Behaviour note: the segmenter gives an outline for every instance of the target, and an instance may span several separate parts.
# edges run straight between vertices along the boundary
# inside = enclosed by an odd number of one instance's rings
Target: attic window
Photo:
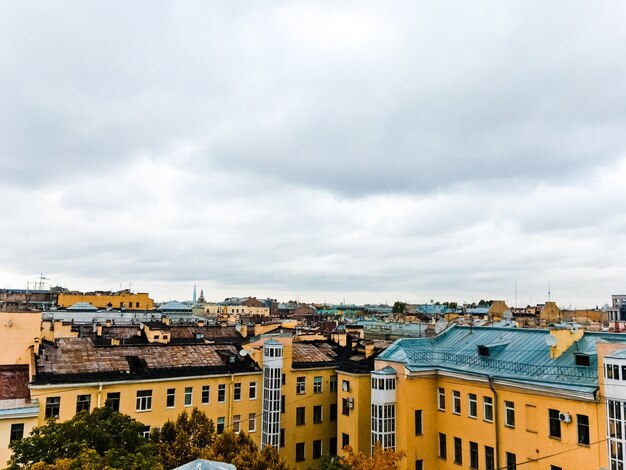
[[[586,354],[582,353],[574,354],[575,358],[575,364],[578,366],[585,366],[589,367],[590,365],[590,356]]]
[[[508,342],[495,342],[489,344],[479,345],[477,346],[478,350],[478,355],[486,357],[492,356],[497,353],[503,350],[508,346]]]

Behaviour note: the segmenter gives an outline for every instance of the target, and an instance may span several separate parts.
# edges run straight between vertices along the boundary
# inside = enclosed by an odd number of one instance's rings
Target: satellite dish
[[[551,347],[555,347],[557,344],[558,343],[557,338],[549,334],[546,339],[545,341],[548,346]]]
[[[242,327],[240,323],[236,323],[235,328],[237,332],[240,332]]]
[[[248,354],[249,356],[249,352],[244,349],[242,349],[239,351],[239,355],[243,357],[247,356]]]
[[[447,322],[442,318],[440,318],[435,324],[435,333],[438,334],[444,330],[447,326]]]

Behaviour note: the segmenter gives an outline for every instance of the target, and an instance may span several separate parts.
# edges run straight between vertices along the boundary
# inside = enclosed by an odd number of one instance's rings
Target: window
[[[105,401],[105,406],[109,406],[112,410],[117,411],[119,412],[120,402],[120,392],[109,392]]]
[[[76,413],[78,413],[82,411],[85,411],[89,412],[90,410],[91,395],[78,395],[77,398]]]
[[[217,424],[216,429],[218,434],[223,433],[225,426],[225,418],[223,417],[218,417],[217,420]]]
[[[462,441],[459,437],[454,437],[454,463],[460,465],[462,464]]]
[[[504,401],[505,407],[505,425],[511,427],[515,427],[515,416],[514,403],[509,401]]]
[[[322,455],[322,441],[320,440],[313,440],[312,456],[315,460],[316,459],[320,458]]]
[[[281,413],[285,413],[285,406],[286,402],[285,399],[285,395],[281,395]]]
[[[475,394],[468,394],[468,416],[471,418],[476,418],[477,416],[477,398]]]
[[[423,461],[422,459],[418,459],[420,460],[415,460],[415,470],[424,470]]]
[[[141,390],[137,391],[136,398],[136,411],[150,411],[152,403],[152,390]]]
[[[559,418],[559,410],[549,409],[549,436],[553,438],[561,438],[561,422]]]
[[[590,356],[586,354],[582,353],[576,354],[577,353],[574,354],[575,358],[575,364],[578,366],[586,366],[586,367],[590,366]],[[623,365],[622,368],[623,370]]]
[[[296,446],[296,460],[297,462],[304,461],[305,459],[305,443],[297,443]]]
[[[578,414],[577,417],[578,444],[585,445],[590,445],[589,420],[588,416]]]
[[[445,389],[440,387],[438,389],[438,409],[442,411],[445,411]]]
[[[240,426],[241,416],[239,415],[234,415],[233,418],[233,432],[235,433],[239,433],[240,431]]]
[[[192,405],[193,388],[191,387],[187,387],[185,388],[184,399],[184,406],[188,407]]]
[[[279,446],[280,448],[284,448],[285,446],[285,429],[283,428],[280,429],[279,442]]]
[[[210,385],[203,385],[201,391],[201,400],[202,404],[209,404],[210,402]]]
[[[284,372],[281,377],[281,384],[284,385],[286,384],[286,375]]]
[[[342,448],[347,446],[351,444],[350,443],[349,435],[345,433],[342,433]]]
[[[146,425],[143,430],[142,432],[142,436],[146,439],[147,439],[150,437],[151,427],[152,426]]]
[[[239,401],[241,400],[241,396],[242,384],[240,383],[234,383],[234,399],[235,401]]]
[[[251,413],[249,414],[248,423],[248,431],[251,432],[255,432],[256,430],[256,415],[255,413]]]
[[[337,404],[333,403],[334,404],[330,404],[329,419],[329,421],[336,421],[337,419]]]
[[[342,401],[342,414],[348,416],[349,416],[349,411],[350,411],[348,402],[349,403],[347,398],[343,398]]]
[[[453,391],[453,413],[456,414],[461,414],[461,399],[460,392],[458,391]]]
[[[24,434],[24,424],[22,423],[13,423],[15,424],[11,424],[10,433],[10,438],[9,442],[18,441],[22,439]]]
[[[313,389],[314,393],[322,393],[323,389],[322,388],[322,378],[321,376],[317,376],[315,377],[314,378]],[[321,442],[320,440],[320,444],[321,446]]]
[[[395,432],[396,428],[395,421],[396,416],[395,403],[380,405],[371,405],[372,435],[371,443],[372,445],[372,453],[376,442],[380,442],[383,449],[395,449]]]
[[[495,470],[495,457],[494,448],[489,446],[485,446],[485,469],[488,470]]]
[[[305,423],[305,407],[297,407],[296,410],[296,425],[304,425]]]
[[[249,385],[249,399],[252,400],[256,399],[257,397],[257,393],[256,382],[251,382]]]
[[[337,392],[337,384],[338,382],[337,375],[331,375],[330,380],[330,391],[333,392]]]
[[[475,442],[470,442],[469,447],[470,445],[470,468],[473,469],[478,469],[479,462],[478,449],[478,444]]]
[[[343,380],[342,383],[342,390],[346,392],[349,392],[350,390],[350,382],[347,380]]]
[[[329,453],[332,457],[333,456],[337,455],[337,437],[331,437],[329,440]]]
[[[322,423],[323,419],[323,413],[322,406],[320,405],[316,405],[313,409],[313,420],[314,424]]]
[[[509,470],[516,470],[516,455],[512,453],[506,452],[506,469]]]
[[[218,402],[221,403],[225,402],[226,396],[226,386],[225,384],[222,384],[218,385]]]
[[[607,364],[606,367],[606,378],[612,379],[613,377],[613,368],[611,364]]]
[[[422,410],[415,410],[414,415],[415,413],[415,435],[422,435],[423,433],[422,412]]]
[[[442,433],[439,433],[439,458],[444,459],[448,458],[447,457],[447,450],[446,435]]]
[[[491,397],[484,396],[483,399],[483,407],[484,421],[489,422],[493,422],[493,398]]]
[[[553,465],[551,465],[550,468],[550,470],[562,470],[562,467]]]
[[[306,377],[297,377],[296,380],[296,394],[305,394],[306,392]]]
[[[45,418],[58,418],[60,410],[60,397],[48,397],[46,399]]]
[[[169,388],[171,389],[167,389],[166,400],[166,407],[169,408],[173,408],[175,405],[175,388]]]

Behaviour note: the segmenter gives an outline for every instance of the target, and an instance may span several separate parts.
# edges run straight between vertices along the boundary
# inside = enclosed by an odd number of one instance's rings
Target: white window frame
[[[136,393],[136,412],[147,412],[151,411],[152,407],[152,390],[138,390]]]
[[[468,417],[473,418],[477,418],[477,395],[469,392],[468,397]]]
[[[493,421],[493,397],[483,396],[483,420],[486,422],[492,423]],[[489,413],[486,411],[489,410]],[[488,419],[488,415],[490,416]]]
[[[185,387],[184,398],[184,406],[186,407],[190,407],[192,406],[193,398],[193,387]]]

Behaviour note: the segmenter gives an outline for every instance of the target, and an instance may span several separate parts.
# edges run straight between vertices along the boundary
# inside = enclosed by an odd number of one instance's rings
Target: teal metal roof
[[[453,326],[434,338],[414,338],[397,340],[377,358],[381,360],[404,363],[408,370],[444,370],[462,372],[472,375],[478,375],[568,389],[589,391],[598,387],[598,377],[596,342],[600,341],[626,343],[626,335],[606,333],[586,332],[582,338],[557,359],[550,359],[550,348],[545,342],[549,334],[549,330],[487,327],[471,327]],[[575,353],[586,353],[590,355],[590,366],[576,366]],[[478,346],[500,345],[496,348],[490,348],[489,356],[478,355]]]

